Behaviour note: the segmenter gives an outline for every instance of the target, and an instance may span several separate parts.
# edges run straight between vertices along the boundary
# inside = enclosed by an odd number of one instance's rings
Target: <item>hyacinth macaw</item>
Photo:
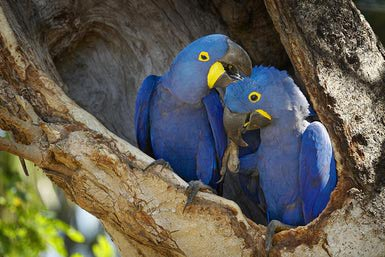
[[[227,198],[236,202],[239,206],[244,214],[258,224],[267,225],[264,203],[261,192],[258,180],[258,176],[255,172],[255,159],[254,154],[258,149],[260,142],[260,133],[259,129],[241,127],[242,132],[235,128],[235,133],[242,133],[242,138],[238,137],[238,140],[235,140],[234,136],[229,129],[230,125],[240,126],[234,120],[234,116],[238,116],[238,114],[234,113],[229,114],[228,109],[225,109],[224,122],[226,125],[227,134],[230,139],[222,160],[222,167],[221,172],[223,183],[223,197]],[[243,124],[245,117],[241,114],[239,115],[241,119],[240,123]],[[229,173],[225,174],[228,170],[231,173]],[[241,138],[243,142],[239,142]]]
[[[137,96],[135,116],[135,122],[137,142],[140,149],[156,159],[161,159],[169,163],[174,171],[187,182],[194,181],[201,181],[189,186],[197,186],[192,194],[196,194],[199,187],[206,185],[217,188],[216,182],[219,178],[220,161],[227,144],[226,137],[223,126],[223,109],[220,98],[215,88],[225,88],[229,83],[241,78],[239,74],[250,75],[252,67],[250,58],[244,50],[225,35],[213,34],[201,38],[191,43],[180,52],[173,61],[169,70],[162,76],[149,75],[143,82]]]
[[[260,127],[260,144],[257,151],[240,158],[240,171],[251,175],[250,170],[259,173],[259,184],[263,193],[263,197],[266,207],[267,219],[269,223],[266,244],[267,251],[271,246],[271,238],[276,231],[309,223],[319,215],[326,206],[337,181],[336,167],[331,142],[326,128],[318,121],[310,123],[305,119],[309,116],[309,103],[298,87],[286,72],[270,67],[259,66],[253,69],[251,77],[231,84],[227,87],[224,99],[226,108],[224,116],[226,131],[233,136],[233,141],[242,146],[242,140],[239,128]],[[239,115],[233,119],[231,115]]]

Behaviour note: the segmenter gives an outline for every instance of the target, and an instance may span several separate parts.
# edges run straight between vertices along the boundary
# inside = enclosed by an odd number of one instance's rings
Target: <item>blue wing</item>
[[[136,100],[135,111],[135,123],[137,143],[139,148],[148,155],[153,156],[153,152],[151,144],[150,133],[150,123],[149,116],[150,104],[151,98],[156,87],[157,83],[160,78],[159,76],[149,75],[143,82],[138,92]]]
[[[212,90],[209,95],[206,96],[203,100],[207,113],[210,125],[214,139],[216,152],[216,157],[218,158],[218,162],[220,165],[225,150],[227,146],[227,137],[224,129],[223,122],[223,107],[218,93],[214,90]]]
[[[196,174],[199,180],[200,180],[205,184],[210,185],[212,188],[217,189],[217,184],[215,183],[219,180],[218,169],[218,162],[216,154],[216,150],[213,146],[213,141],[211,137],[210,138],[201,138],[200,140],[196,157]]]
[[[215,147],[215,161],[214,159],[215,166],[213,171],[216,173],[212,175],[211,181],[210,185],[217,185],[215,184],[219,179],[219,172],[217,172],[220,168],[223,155],[225,150],[227,146],[227,137],[224,129],[223,122],[223,108],[219,94],[216,90],[212,90],[207,96],[203,98],[203,103],[204,103],[208,118],[211,129],[213,135]]]
[[[313,122],[307,127],[302,136],[302,142],[300,152],[300,167],[299,172],[301,197],[303,202],[303,212],[306,225],[307,224],[318,216],[326,206],[330,198],[330,195],[336,185],[337,177],[334,157],[330,139],[325,127],[319,122]]]

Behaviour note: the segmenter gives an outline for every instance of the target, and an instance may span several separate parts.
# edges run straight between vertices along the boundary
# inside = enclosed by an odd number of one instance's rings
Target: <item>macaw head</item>
[[[213,87],[225,87],[230,83],[240,79],[243,76],[250,76],[252,67],[251,61],[245,50],[224,35],[218,34],[213,34],[201,38],[193,42],[183,49],[176,57],[173,62],[167,75],[167,82],[165,86],[182,101],[190,103],[196,103],[202,100],[209,92]]]
[[[232,83],[226,88],[226,92],[224,98],[225,107],[224,116],[224,126],[229,137],[240,146],[246,146],[241,134],[245,131],[266,127],[275,121],[289,119],[293,115],[298,115],[298,119],[305,117],[309,114],[309,105],[305,97],[289,75],[284,71],[280,71],[273,67],[266,67],[260,66],[253,69],[251,77]],[[299,112],[292,112],[296,109]]]

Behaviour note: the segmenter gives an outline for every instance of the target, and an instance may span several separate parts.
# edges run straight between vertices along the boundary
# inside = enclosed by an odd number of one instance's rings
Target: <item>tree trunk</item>
[[[57,1],[34,0],[24,1],[0,0],[0,128],[12,132],[14,140],[0,138],[0,149],[16,154],[35,163],[76,203],[100,219],[120,250],[122,256],[264,256],[264,227],[245,218],[237,205],[230,201],[208,193],[199,193],[196,203],[183,213],[186,183],[169,170],[157,168],[143,172],[144,168],[153,160],[134,147],[133,111],[136,91],[144,77],[151,73],[160,74],[166,71],[173,57],[188,43],[204,34],[224,32],[244,46],[256,64],[262,63],[290,69],[289,57],[299,81],[305,89],[315,109],[331,135],[336,155],[339,182],[330,202],[321,216],[307,226],[275,235],[272,256],[385,256],[385,87],[385,72],[384,51],[367,23],[351,1],[300,1],[266,0],[265,4],[259,0],[237,1],[134,1],[113,0]]]

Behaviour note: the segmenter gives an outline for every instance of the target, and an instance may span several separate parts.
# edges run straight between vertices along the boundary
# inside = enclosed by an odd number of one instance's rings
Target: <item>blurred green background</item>
[[[66,199],[61,191],[50,182],[39,169],[27,162],[30,176],[26,177],[23,172],[18,158],[7,153],[0,151],[0,256],[9,257],[32,257],[36,256],[51,257],[69,256],[74,257],[111,257],[119,255],[97,219]],[[385,42],[385,0],[364,0],[355,2],[383,43]],[[4,132],[0,131],[0,136],[5,136]]]
[[[108,236],[104,231],[98,220],[93,216],[66,199],[60,189],[53,185],[49,179],[44,175],[42,171],[31,163],[27,161],[27,166],[30,176],[25,176],[18,157],[4,152],[0,152],[0,257],[32,257],[36,256],[49,257],[92,257],[111,257],[118,256],[117,252]],[[4,132],[0,130],[0,136],[7,136]]]

